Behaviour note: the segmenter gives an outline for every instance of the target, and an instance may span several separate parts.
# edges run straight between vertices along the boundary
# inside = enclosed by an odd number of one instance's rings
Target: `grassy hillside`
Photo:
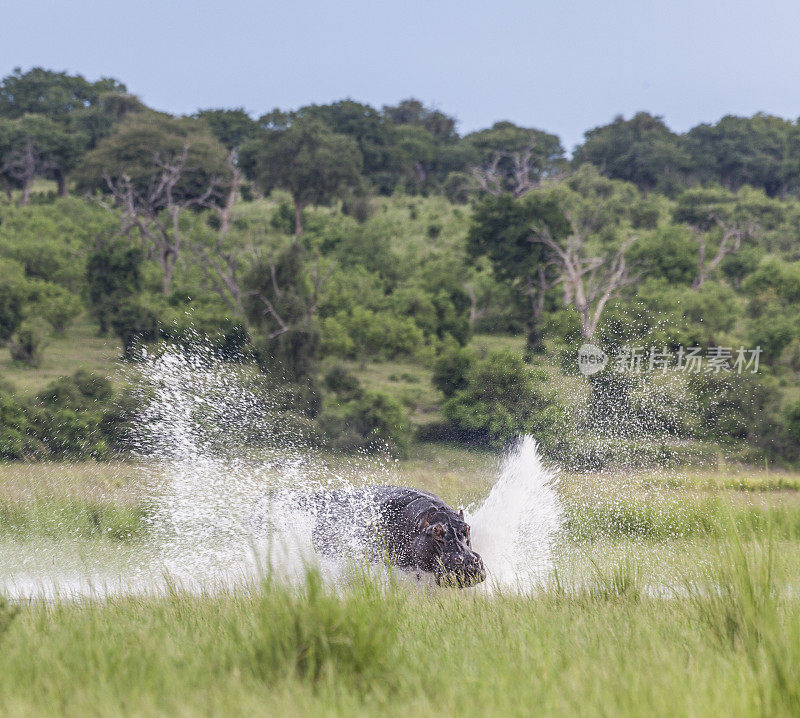
[[[102,337],[98,336],[96,325],[83,315],[70,328],[69,332],[62,336],[54,335],[49,338],[40,367],[32,367],[12,361],[7,347],[0,348],[0,376],[11,384],[20,395],[24,397],[35,395],[56,378],[72,374],[79,369],[88,369],[108,378],[114,382],[117,378],[118,363],[121,352],[118,340],[112,336]]]
[[[121,348],[116,338],[98,336],[96,325],[83,315],[75,323],[65,335],[52,337],[46,347],[42,364],[36,368],[12,361],[7,347],[0,347],[0,376],[10,384],[21,397],[28,397],[35,395],[56,378],[70,375],[80,369],[88,369],[108,378],[115,384],[119,382]],[[432,386],[430,365],[410,360],[373,360],[363,365],[356,361],[332,361],[326,365],[339,363],[358,375],[366,388],[387,393],[395,398],[408,409],[410,419],[416,426],[441,419],[442,394]],[[524,338],[511,336],[477,335],[469,343],[479,356],[491,351],[506,348],[521,352]]]

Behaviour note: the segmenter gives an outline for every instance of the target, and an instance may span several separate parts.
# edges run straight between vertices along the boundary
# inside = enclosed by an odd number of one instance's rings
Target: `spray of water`
[[[267,567],[290,582],[303,575],[311,562],[319,566],[331,581],[341,580],[348,568],[315,554],[311,538],[316,513],[321,508],[307,497],[369,484],[406,485],[394,459],[374,456],[333,456],[315,450],[299,430],[287,424],[285,411],[249,368],[220,361],[199,344],[191,350],[168,349],[146,356],[134,367],[127,368],[129,382],[139,387],[142,408],[131,437],[147,510],[147,536],[110,561],[106,555],[82,556],[69,567],[62,562],[65,547],[55,544],[39,555],[37,565],[2,577],[0,587],[13,596],[74,597],[121,592],[157,592],[172,584],[197,590],[224,589],[256,581]],[[489,579],[476,590],[529,588],[551,569],[551,543],[560,530],[563,513],[556,488],[555,474],[543,465],[532,437],[524,437],[503,457],[498,480],[484,501],[469,511],[474,546],[484,557]]]
[[[145,406],[133,438],[151,489],[150,497],[149,532],[153,564],[184,586],[216,584],[230,585],[256,576],[267,566],[289,572],[302,570],[310,555],[310,543],[302,539],[310,533],[308,512],[293,504],[290,498],[341,483],[345,480],[316,457],[302,436],[287,430],[284,417],[269,392],[250,383],[244,369],[217,361],[199,346],[192,352],[169,350],[144,358],[140,379]]]
[[[358,485],[404,483],[391,458],[326,457],[313,450],[302,437],[278,429],[283,416],[263,390],[254,390],[240,375],[201,352],[168,351],[146,358],[142,375],[148,401],[135,437],[151,476],[148,483],[152,486],[150,532],[162,568],[185,583],[214,581],[229,583],[251,576],[264,564],[290,578],[300,576],[309,562],[322,562],[330,577],[338,576],[335,566],[315,555],[310,538],[317,507],[303,498],[335,488],[344,489]],[[555,473],[543,465],[533,438],[524,436],[503,458],[499,479],[484,502],[470,513],[475,548],[483,555],[490,576],[485,587],[527,588],[551,569],[551,546],[563,523],[563,510],[557,493]],[[246,452],[234,439],[244,433],[249,438]]]
[[[484,501],[470,516],[474,534],[473,542],[476,550],[481,553],[488,568],[490,585],[506,588],[526,589],[545,579],[552,569],[553,545],[560,533],[564,522],[564,511],[557,489],[557,473],[543,464],[534,437],[524,435],[507,453],[503,459],[499,478]]]

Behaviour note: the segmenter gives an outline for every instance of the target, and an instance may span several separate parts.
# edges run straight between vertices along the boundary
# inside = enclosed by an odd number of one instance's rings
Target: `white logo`
[[[583,375],[588,376],[595,374],[603,369],[606,365],[608,361],[608,356],[597,346],[590,344],[583,344],[578,351],[578,369]]]

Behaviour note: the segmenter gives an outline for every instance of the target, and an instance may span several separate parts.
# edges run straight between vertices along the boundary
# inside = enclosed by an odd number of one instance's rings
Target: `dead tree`
[[[191,248],[200,261],[205,276],[212,288],[223,300],[234,314],[240,317],[244,317],[243,291],[240,282],[240,272],[242,265],[242,250],[234,248],[227,249],[223,247],[223,237],[217,237],[214,248],[210,251],[204,246],[196,242]]]
[[[708,234],[697,229],[693,228],[698,240],[699,249],[698,272],[692,284],[690,289],[699,290],[708,278],[716,269],[727,255],[736,253],[740,248],[743,240],[754,233],[756,227],[755,223],[748,222],[743,226],[733,222],[727,221],[710,212],[709,217],[721,230],[722,236],[715,255],[711,260],[707,261],[708,246],[707,242]]]
[[[631,275],[625,256],[626,251],[635,240],[635,236],[627,237],[612,254],[601,256],[587,256],[587,241],[591,232],[591,227],[580,224],[568,215],[573,231],[564,243],[560,243],[554,239],[546,227],[535,227],[531,241],[542,243],[550,250],[551,259],[560,274],[553,284],[564,283],[564,306],[574,306],[581,318],[581,334],[583,339],[591,339],[594,335],[607,302],[623,288],[635,282],[636,276]]]
[[[526,275],[526,285],[530,303],[532,320],[531,326],[535,328],[539,327],[543,313],[545,300],[547,291],[563,281],[560,276],[554,278],[548,277],[548,268],[556,264],[552,260],[543,264],[537,264],[535,276],[530,271]]]
[[[179,224],[181,215],[188,210],[206,207],[220,209],[217,203],[217,192],[224,182],[220,176],[211,176],[203,190],[192,196],[184,196],[177,190],[186,166],[189,148],[184,146],[182,153],[172,160],[164,160],[157,154],[154,158],[154,171],[146,187],[138,186],[126,172],[116,176],[104,172],[103,179],[114,200],[114,205],[122,214],[122,233],[127,234],[134,229],[138,231],[142,244],[148,255],[158,263],[162,271],[162,291],[164,295],[168,294],[175,267],[181,252],[181,234]]]
[[[510,192],[515,198],[519,198],[541,185],[541,175],[534,156],[535,142],[518,151],[496,151],[492,153],[488,163],[482,166],[471,166],[471,173],[479,188],[486,193],[496,196]]]
[[[470,283],[465,283],[464,288],[470,300],[469,319],[469,323],[471,327],[481,318],[487,314],[488,307],[480,308],[479,307],[474,285]]]
[[[336,266],[333,262],[324,274],[320,274],[317,260],[316,259],[310,269],[311,292],[307,298],[302,312],[292,317],[280,315],[272,300],[261,291],[251,291],[250,295],[256,298],[263,306],[263,313],[266,318],[272,318],[278,326],[266,336],[271,340],[298,327],[309,324],[317,311],[321,291]],[[279,285],[277,279],[277,271],[275,263],[271,259],[269,263],[270,279],[274,298],[277,303],[284,291]]]
[[[53,168],[53,164],[43,159],[39,154],[31,141],[27,141],[22,148],[12,151],[0,168],[1,172],[16,180],[21,184],[22,190],[20,204],[25,205],[29,204],[31,190],[34,180],[38,173],[43,173]]]
[[[230,153],[227,159],[231,180],[224,202],[213,206],[219,216],[219,226],[215,236],[213,246],[209,248],[200,242],[193,242],[190,247],[198,260],[211,287],[237,316],[245,318],[244,299],[244,291],[241,285],[240,275],[244,264],[242,258],[244,250],[230,245],[227,240],[232,221],[233,208],[242,180],[241,174],[235,163],[233,153]]]

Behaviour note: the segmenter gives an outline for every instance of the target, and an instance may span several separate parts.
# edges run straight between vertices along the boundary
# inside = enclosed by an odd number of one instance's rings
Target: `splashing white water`
[[[139,441],[156,458],[153,469],[163,476],[153,497],[152,534],[164,569],[183,580],[203,581],[237,574],[250,575],[265,562],[288,577],[300,576],[310,562],[317,561],[311,542],[313,512],[298,506],[293,497],[334,487],[347,488],[359,483],[382,484],[404,483],[388,460],[350,460],[338,456],[334,468],[315,453],[301,437],[275,432],[276,416],[268,396],[251,389],[226,365],[202,355],[188,356],[178,352],[167,352],[147,359],[145,374],[151,397],[139,431]],[[475,549],[484,557],[489,578],[484,587],[528,588],[545,577],[552,567],[552,544],[563,523],[563,509],[557,492],[555,472],[543,465],[534,438],[525,435],[505,455],[498,480],[483,503],[470,515]],[[266,448],[254,459],[215,447],[231,445],[223,434],[241,432],[244,428]]]
[[[250,386],[236,367],[216,361],[201,349],[190,354],[171,350],[145,359],[145,393],[150,397],[136,436],[136,444],[147,451],[147,465],[154,477],[149,528],[156,559],[162,570],[185,585],[229,584],[255,576],[267,564],[288,574],[301,571],[310,559],[310,542],[300,538],[310,534],[308,512],[295,510],[282,498],[288,491],[306,493],[337,482],[339,477],[318,463],[302,437],[287,432],[268,392]]]
[[[63,583],[72,596],[87,593],[159,591],[174,584],[187,588],[231,587],[256,580],[266,565],[290,581],[302,576],[311,562],[322,566],[324,574],[337,581],[345,567],[315,555],[312,544],[313,510],[297,498],[315,492],[367,484],[404,484],[389,458],[328,456],[313,451],[300,434],[285,427],[285,417],[271,400],[269,391],[252,383],[246,368],[218,361],[200,348],[192,352],[169,350],[145,357],[135,379],[146,401],[132,441],[141,461],[142,480],[148,487],[148,538],[131,549],[136,558],[104,574],[103,565],[92,565],[91,580],[72,573],[17,577],[15,594],[38,593],[30,587],[52,583],[52,588],[38,595],[57,595],[56,584]],[[555,474],[541,463],[534,438],[525,436],[505,456],[499,478],[484,502],[470,515],[475,549],[483,556],[489,577],[479,590],[531,588],[552,568],[551,545],[561,526],[563,513],[555,484]]]
[[[470,517],[473,530],[473,545],[482,556],[487,567],[489,584],[500,588],[526,590],[545,579],[552,569],[553,544],[563,526],[564,512],[557,490],[557,473],[543,464],[534,438],[526,434],[508,452],[503,460],[500,476],[486,499]]]

